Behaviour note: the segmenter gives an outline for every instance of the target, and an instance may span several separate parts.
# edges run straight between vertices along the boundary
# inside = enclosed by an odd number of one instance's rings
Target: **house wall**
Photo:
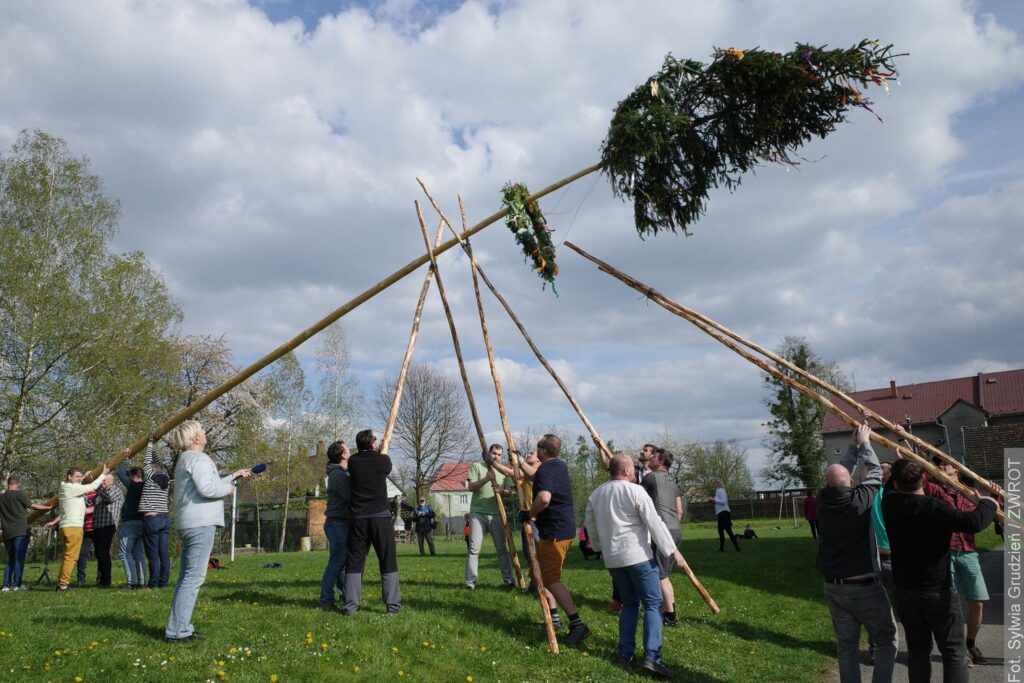
[[[976,427],[981,426],[985,423],[985,414],[975,407],[962,402],[958,402],[940,416],[948,434],[949,445],[942,448],[960,462],[964,461],[965,450],[963,433],[960,428]],[[947,435],[943,434],[940,438],[945,439]],[[941,426],[937,429],[942,430]]]
[[[447,533],[449,528],[453,534],[462,535],[464,515],[469,512],[471,498],[472,494],[467,491],[445,491],[441,492],[431,492],[430,496],[433,501],[439,531]]]
[[[828,464],[838,463],[849,447],[852,431],[831,433],[824,435],[824,443]],[[944,440],[945,436],[941,427],[935,424],[914,426],[913,434],[919,438],[946,451],[946,446],[938,446],[940,440]],[[881,462],[892,462],[896,459],[894,453],[888,448],[875,443],[871,444]],[[959,441],[959,428],[956,429],[956,438],[954,438],[954,431],[951,426],[947,424],[950,434],[950,441]],[[888,430],[875,430],[883,436],[895,441],[896,437]]]

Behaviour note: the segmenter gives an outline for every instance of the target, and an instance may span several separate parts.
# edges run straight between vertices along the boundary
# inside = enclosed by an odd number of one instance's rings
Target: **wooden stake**
[[[493,349],[488,331],[479,285],[476,263],[470,246],[467,241],[466,246],[469,250],[471,270],[475,295],[485,347],[496,395],[501,423],[508,447],[508,451],[513,464],[514,477],[522,509],[528,509],[522,479],[522,473],[518,463],[518,458],[511,430],[508,422],[500,377],[497,370]],[[532,531],[532,524],[528,521],[523,523],[524,533],[529,551],[532,573],[537,587],[537,591],[544,618],[545,626],[551,652],[555,654],[559,653],[559,648],[547,601],[544,592],[545,590]]]
[[[178,412],[152,430],[152,435],[158,439],[173,429],[182,422],[194,416],[211,403],[261,370],[300,345],[348,313],[413,272],[429,261],[429,257],[425,253],[332,312],[318,322],[240,371],[223,383]],[[562,179],[532,195],[531,199],[536,200],[598,170],[601,165],[595,164]],[[124,451],[106,462],[112,471],[125,459],[144,450],[148,441],[149,433],[141,436]],[[465,231],[462,237],[467,238],[498,221],[507,214],[506,209],[493,214]],[[454,238],[445,242],[435,251],[435,255],[442,254],[460,242]],[[90,480],[102,472],[102,465],[87,473],[85,480]],[[44,513],[35,509],[28,514],[28,521],[32,522]],[[57,505],[57,497],[52,497],[45,504]]]
[[[696,576],[684,559],[680,568],[683,573],[687,576],[691,583],[709,606],[713,615],[717,615],[721,611],[714,600]]]
[[[452,335],[460,370],[482,451],[487,451],[487,445],[465,368],[457,332],[447,299],[439,269],[426,230],[426,226],[419,203],[414,202],[421,231],[428,254],[431,260],[431,268],[437,282],[439,292]],[[498,488],[492,484],[500,518],[503,528],[518,587],[524,589],[526,585],[510,526],[508,521],[503,499]],[[439,230],[438,242],[441,231]]]
[[[799,392],[820,403],[842,420],[855,429],[860,423],[824,396],[761,359],[755,357],[735,344],[723,333],[705,323],[706,316],[698,317],[685,308],[662,294],[568,242],[564,242],[567,246],[594,263],[603,271],[621,281],[669,311],[689,321],[707,334],[774,377],[784,382]],[[872,430],[870,439],[893,450],[897,455],[915,461],[934,478],[945,483],[970,500],[978,503],[979,497],[975,491],[965,486],[955,479],[949,477],[925,458]],[[997,508],[996,517],[1004,520],[1003,511]],[[851,405],[859,405],[850,399]],[[970,476],[976,476],[969,470]]]
[[[381,441],[379,452],[384,454],[388,452],[397,419],[405,382],[418,336],[422,312],[430,286],[431,282],[435,275],[435,267],[433,262],[428,270],[424,280],[415,310],[412,326],[401,368],[395,386],[395,394]],[[434,247],[439,246],[443,233],[444,226],[442,222],[438,229]],[[430,251],[429,237],[427,238],[427,246]]]
[[[566,385],[538,348],[519,319],[506,300],[499,292],[476,261],[469,246],[467,241],[459,241],[476,271],[494,296],[501,304],[541,364],[549,373],[563,393],[590,434],[601,455],[605,468],[609,466],[613,455]],[[428,190],[423,181],[417,178],[417,180],[434,209],[457,238],[458,234]]]

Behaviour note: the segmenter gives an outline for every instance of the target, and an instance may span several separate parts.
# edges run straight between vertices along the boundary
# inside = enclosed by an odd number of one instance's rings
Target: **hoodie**
[[[866,463],[866,473],[861,483],[853,487],[837,487],[827,486],[821,490],[818,496],[819,546],[816,566],[826,580],[842,579],[875,573],[873,558],[875,551],[872,544],[871,511],[873,501],[881,486],[882,469],[876,456],[869,443],[858,447],[851,445],[840,463],[851,472],[860,459]]]
[[[327,489],[327,502],[326,515],[327,519],[338,521],[346,521],[351,519],[350,507],[351,503],[351,485],[348,472],[339,463],[327,463],[326,467]]]

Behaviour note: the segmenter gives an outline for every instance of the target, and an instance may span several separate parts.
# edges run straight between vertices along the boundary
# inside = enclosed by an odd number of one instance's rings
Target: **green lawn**
[[[194,621],[205,639],[195,644],[171,646],[162,641],[171,590],[124,594],[90,587],[61,596],[48,589],[0,595],[0,666],[21,680],[73,681],[124,680],[194,681],[219,680],[260,681],[358,680],[472,681],[594,681],[647,680],[645,676],[624,674],[612,665],[617,639],[616,617],[607,611],[611,578],[598,560],[585,562],[574,546],[564,575],[593,634],[582,652],[563,647],[558,657],[549,654],[543,633],[532,626],[542,618],[536,598],[502,591],[493,548],[485,544],[477,591],[462,589],[465,546],[461,540],[439,543],[439,556],[420,558],[413,544],[399,547],[404,612],[397,618],[383,616],[374,559],[368,565],[364,608],[353,618],[314,610],[325,552],[243,556],[229,570],[211,571],[200,595]],[[675,577],[680,627],[665,630],[664,657],[681,681],[818,681],[835,655],[830,623],[813,563],[815,546],[806,529],[762,520],[754,523],[761,540],[742,542],[742,552],[718,552],[713,523],[685,525],[682,552],[723,611],[714,618],[681,573]],[[40,567],[31,564],[25,578],[35,580]],[[261,569],[267,562],[281,562],[281,569]]]

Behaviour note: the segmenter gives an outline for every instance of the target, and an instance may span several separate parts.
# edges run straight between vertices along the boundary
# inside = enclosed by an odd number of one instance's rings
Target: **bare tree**
[[[180,374],[180,406],[187,407],[232,376],[238,371],[224,337],[204,336],[183,336],[174,341],[181,359]],[[254,411],[258,410],[265,379],[254,377],[223,395],[201,411],[196,418],[203,424],[208,439],[206,450],[215,459],[224,460],[230,451],[238,445],[240,420],[244,411]]]
[[[355,426],[360,420],[363,397],[356,380],[350,371],[350,345],[343,325],[339,320],[319,334],[316,352],[316,365],[320,375],[319,390],[314,411],[309,417],[315,438],[329,444],[339,438],[353,442]]]
[[[421,495],[446,460],[460,460],[479,446],[470,425],[463,386],[428,365],[412,365],[408,372],[394,430],[392,450],[401,454],[403,460],[397,463],[396,472],[409,481],[417,498]],[[396,379],[384,379],[377,387],[373,408],[375,417],[382,424],[386,422],[394,397]]]
[[[714,495],[714,481],[719,479],[730,496],[746,494],[752,491],[753,485],[751,474],[746,461],[746,450],[733,441],[716,440],[712,443],[693,441],[686,443],[676,455],[680,462],[676,475],[681,491],[692,500],[706,499]]]

